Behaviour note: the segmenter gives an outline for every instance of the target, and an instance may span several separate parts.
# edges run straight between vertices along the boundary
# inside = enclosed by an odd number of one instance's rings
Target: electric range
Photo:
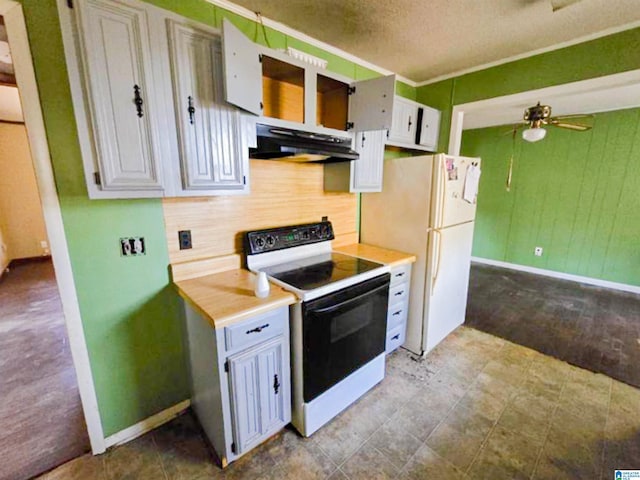
[[[292,423],[305,437],[310,435],[383,379],[390,270],[388,266],[332,251],[331,244],[334,234],[331,222],[325,221],[319,223],[290,226],[249,232],[244,235],[247,268],[255,272],[264,271],[272,282],[295,294],[300,301],[290,307],[292,367]]]

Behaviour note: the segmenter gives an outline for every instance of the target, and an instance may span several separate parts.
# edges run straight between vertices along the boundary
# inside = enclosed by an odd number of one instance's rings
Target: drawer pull
[[[392,340],[398,340],[400,336],[400,334],[396,334],[396,335],[392,337]]]
[[[395,316],[400,315],[402,312],[402,310],[400,310],[395,312],[391,315]]]
[[[399,296],[403,295],[404,291],[402,290],[398,292],[397,292],[393,295],[398,296]]]
[[[270,326],[269,325],[268,323],[261,326],[253,328],[254,329],[248,330],[247,329],[246,334],[257,333],[261,332],[264,329]]]
[[[395,277],[400,277],[404,276],[405,272],[400,272],[396,274],[395,273]]]

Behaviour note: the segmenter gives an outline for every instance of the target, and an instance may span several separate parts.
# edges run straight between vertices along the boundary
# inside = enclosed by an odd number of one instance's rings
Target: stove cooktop
[[[381,264],[338,253],[333,252],[304,258],[263,268],[261,269],[268,275],[297,289],[306,291],[316,289],[338,281],[364,273],[384,266]]]

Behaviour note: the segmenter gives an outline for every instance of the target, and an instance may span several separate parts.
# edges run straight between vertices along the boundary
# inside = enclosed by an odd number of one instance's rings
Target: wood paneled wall
[[[328,216],[334,227],[338,243],[357,242],[357,198],[356,194],[323,192],[323,166],[319,164],[299,164],[280,161],[250,160],[251,192],[248,196],[231,196],[184,198],[163,199],[165,225],[171,264],[238,253],[242,252],[242,233],[249,230],[320,221],[322,216]],[[193,249],[179,250],[178,234],[179,230],[191,230]]]

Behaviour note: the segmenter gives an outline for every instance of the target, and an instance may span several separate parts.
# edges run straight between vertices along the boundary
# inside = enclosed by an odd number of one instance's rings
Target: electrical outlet
[[[136,256],[145,255],[146,253],[144,237],[125,237],[120,239],[120,250],[122,256]]]
[[[180,250],[189,249],[193,248],[192,247],[191,231],[189,230],[183,230],[178,232],[179,240],[179,246]]]
[[[534,255],[539,257],[543,255],[543,247],[535,247],[534,251]]]

